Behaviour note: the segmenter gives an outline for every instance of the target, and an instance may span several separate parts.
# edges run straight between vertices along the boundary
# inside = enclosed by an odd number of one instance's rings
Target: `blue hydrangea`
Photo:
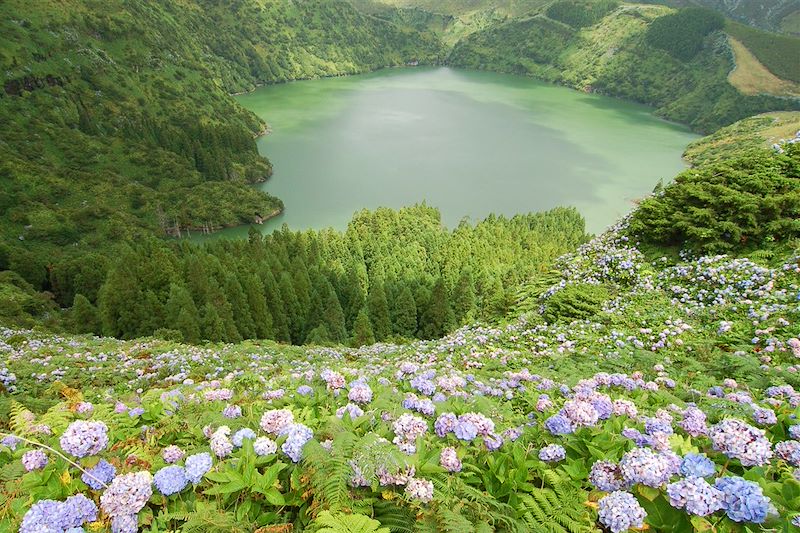
[[[283,433],[288,437],[281,447],[282,451],[295,463],[299,462],[302,457],[302,450],[305,444],[314,437],[311,429],[304,425],[299,423],[292,423]]]
[[[211,455],[207,452],[197,454],[186,457],[185,466],[185,474],[188,481],[194,484],[199,484],[203,477],[211,468],[213,463]]]
[[[589,476],[589,481],[601,491],[610,492],[618,491],[626,486],[621,476],[619,465],[611,461],[604,460],[600,460],[593,463]]]
[[[237,431],[232,437],[232,443],[237,447],[242,447],[244,439],[252,440],[256,439],[256,433],[252,429],[248,428],[244,428]]]
[[[302,385],[297,388],[297,394],[303,396],[308,396],[312,394],[314,389],[310,386],[306,385]]]
[[[97,518],[98,510],[96,505],[84,495],[79,494],[72,496],[63,502],[51,500],[40,500],[33,505],[24,516],[20,528],[20,533],[60,533],[71,528],[77,528],[88,522],[94,522]]]
[[[655,488],[659,487],[668,482],[672,472],[671,465],[666,455],[653,452],[650,448],[635,448],[624,455],[620,461],[620,469],[624,480],[629,486],[639,483]]]
[[[478,430],[476,426],[471,421],[467,420],[458,420],[455,425],[453,431],[456,437],[461,440],[469,442],[476,438],[478,434]]]
[[[723,492],[712,486],[702,477],[692,477],[667,485],[667,493],[671,505],[676,508],[683,509],[690,514],[700,516],[706,516],[715,512],[724,506],[723,500],[724,496]]]
[[[746,480],[740,477],[724,477],[716,480],[715,487],[724,493],[723,499],[724,509],[728,517],[735,522],[746,522],[761,523],[765,521],[769,510],[770,500],[763,495],[761,487],[757,484]]]
[[[66,452],[76,457],[81,458],[97,454],[105,448],[108,443],[108,429],[105,423],[101,421],[86,421],[80,420],[71,423],[60,438],[60,444],[62,449]]]
[[[81,480],[94,490],[101,490],[113,480],[116,474],[116,470],[113,465],[104,460],[100,460],[95,466],[87,470],[88,474],[86,472],[81,475]]]
[[[153,481],[156,487],[163,495],[168,496],[182,491],[187,485],[188,481],[184,467],[176,465],[171,465],[160,469],[153,477]]]
[[[715,464],[703,454],[689,453],[683,459],[680,466],[680,472],[683,477],[696,477],[705,478],[714,475],[715,471]]]
[[[615,491],[601,499],[598,504],[598,516],[600,523],[610,530],[613,533],[619,533],[632,528],[641,528],[647,515],[645,511],[633,495],[627,492],[621,491]]]
[[[556,444],[552,444],[542,448],[539,452],[539,459],[545,462],[558,462],[564,460],[566,457],[566,451],[563,446]]]
[[[572,423],[569,418],[561,414],[557,414],[550,417],[545,421],[545,427],[552,435],[560,435],[571,434],[573,431]]]
[[[789,427],[788,431],[790,438],[798,440],[800,440],[800,424],[796,424]]]

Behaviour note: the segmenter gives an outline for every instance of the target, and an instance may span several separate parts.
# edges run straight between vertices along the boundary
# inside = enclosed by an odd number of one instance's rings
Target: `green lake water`
[[[475,221],[491,213],[510,215],[568,205],[577,207],[586,218],[589,232],[599,232],[630,210],[635,200],[649,193],[661,178],[666,182],[686,166],[680,157],[686,145],[696,137],[685,128],[656,118],[647,107],[551,85],[522,77],[440,68],[383,70],[368,75],[307,81],[265,87],[237,99],[269,123],[273,133],[258,140],[258,149],[274,163],[274,176],[261,187],[284,201],[286,212],[260,227],[267,232],[285,223],[292,229],[333,227],[343,229],[356,210],[386,206],[395,208],[422,202],[439,208],[448,228],[465,218]],[[247,228],[235,228],[220,233],[229,236],[246,235]]]

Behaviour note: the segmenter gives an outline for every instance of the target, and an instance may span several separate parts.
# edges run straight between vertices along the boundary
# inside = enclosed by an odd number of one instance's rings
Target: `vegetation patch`
[[[724,30],[741,43],[772,73],[780,79],[800,83],[800,63],[797,59],[800,55],[800,38],[772,33],[760,30],[734,22],[727,22]]]
[[[800,84],[782,80],[773,74],[741,43],[733,38],[729,38],[735,61],[736,67],[730,74],[728,78],[731,84],[744,94],[753,95],[766,93],[770,94],[800,97]]]
[[[665,16],[657,18],[648,28],[646,39],[651,46],[664,50],[677,59],[688,61],[694,58],[703,47],[706,37],[711,33],[724,27],[724,17],[713,10],[702,8],[686,8]]]

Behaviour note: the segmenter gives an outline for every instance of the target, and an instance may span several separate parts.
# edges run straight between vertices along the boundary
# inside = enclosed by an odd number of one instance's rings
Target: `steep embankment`
[[[612,10],[614,3],[607,3],[610,10],[604,17],[602,11],[593,19],[552,18],[560,13],[549,8],[547,12],[497,25],[466,37],[455,46],[448,60],[454,66],[492,70],[533,76],[588,91],[595,91],[652,105],[666,118],[687,123],[699,131],[711,131],[745,117],[768,110],[800,109],[800,100],[779,98],[766,95],[744,95],[728,82],[728,75],[734,67],[733,56],[720,22],[702,13],[682,12],[674,13],[664,6],[622,5]],[[696,26],[690,22],[704,16],[708,21]],[[581,4],[573,2],[559,2],[579,9]]]

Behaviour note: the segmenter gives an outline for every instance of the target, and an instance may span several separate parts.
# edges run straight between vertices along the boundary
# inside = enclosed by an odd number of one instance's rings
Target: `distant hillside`
[[[580,23],[556,20],[552,7],[542,14],[510,20],[473,33],[456,44],[447,61],[454,66],[498,71],[532,76],[587,91],[595,91],[652,105],[664,117],[689,124],[697,130],[709,132],[747,116],[770,110],[800,110],[800,100],[793,98],[778,98],[762,94],[745,95],[728,82],[728,76],[735,66],[733,52],[722,29],[721,16],[715,23],[711,16],[706,26],[695,24],[701,13],[675,12],[663,6],[621,4],[606,15]],[[761,57],[772,57],[778,63],[777,55],[766,53],[766,46],[755,47]],[[576,12],[581,8],[581,2],[565,1],[557,4],[573,5]],[[780,64],[793,71],[789,57]]]
[[[689,7],[696,6],[714,9],[739,22],[762,29],[800,35],[800,0],[643,0],[643,3],[654,3],[668,5],[674,7]]]

